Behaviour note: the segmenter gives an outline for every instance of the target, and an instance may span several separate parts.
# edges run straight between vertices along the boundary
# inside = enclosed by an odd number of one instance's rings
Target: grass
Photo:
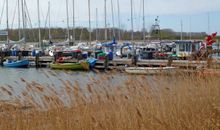
[[[158,75],[149,77],[147,76],[135,76],[133,75],[127,76],[125,81],[113,86],[111,83],[105,83],[115,78],[113,72],[100,77],[100,79],[90,78],[90,81],[85,88],[81,87],[78,82],[71,84],[71,82],[62,80],[63,85],[59,91],[52,86],[44,86],[35,82],[29,82],[22,78],[20,82],[24,82],[26,86],[21,95],[15,96],[13,88],[9,86],[1,87],[1,94],[10,97],[11,101],[1,101],[0,106],[0,130],[6,130],[67,130],[76,129],[91,130],[95,129],[100,130],[108,129],[113,130],[145,130],[158,129],[179,130],[183,129],[200,130],[211,129],[215,130],[220,129],[220,82],[219,77],[207,77],[195,75],[182,74],[171,76]]]

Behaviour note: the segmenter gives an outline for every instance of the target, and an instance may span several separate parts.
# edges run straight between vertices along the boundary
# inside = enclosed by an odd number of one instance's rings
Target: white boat
[[[161,74],[166,73],[164,74],[168,73],[167,74],[174,72],[176,68],[174,67],[129,67],[125,69],[126,72],[132,74],[143,74],[150,75],[157,74]]]

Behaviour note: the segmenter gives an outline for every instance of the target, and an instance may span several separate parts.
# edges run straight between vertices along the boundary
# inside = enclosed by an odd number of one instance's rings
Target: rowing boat
[[[14,61],[8,60],[3,63],[3,66],[13,68],[25,68],[29,66],[29,60],[25,59],[21,60]]]
[[[169,73],[174,72],[175,68],[176,67],[129,67],[125,69],[126,72],[130,74],[142,74],[151,75],[156,74]]]
[[[87,62],[81,62],[79,63],[51,63],[50,66],[52,69],[58,69],[73,70],[89,70],[89,63]]]

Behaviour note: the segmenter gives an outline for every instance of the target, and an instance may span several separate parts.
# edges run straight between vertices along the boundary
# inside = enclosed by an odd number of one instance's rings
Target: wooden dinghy
[[[81,62],[79,63],[51,63],[50,66],[52,69],[57,69],[72,70],[89,70],[89,63],[87,62]]]

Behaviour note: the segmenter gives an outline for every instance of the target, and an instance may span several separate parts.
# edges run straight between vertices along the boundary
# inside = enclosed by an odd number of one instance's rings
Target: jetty
[[[187,60],[171,60],[173,61],[165,60],[158,60],[152,59],[154,60],[139,60],[136,62],[136,66],[143,67],[160,67],[171,66],[183,69],[195,69],[205,67],[207,67],[210,61],[197,61],[191,60],[193,61]],[[96,63],[95,68],[98,69],[124,69],[125,67],[132,66],[132,60],[130,59],[116,59],[112,60],[98,60]],[[28,57],[24,57],[30,61],[32,67],[38,66],[39,67],[49,67],[49,64],[53,62],[55,60],[54,57],[46,56],[39,57],[35,56],[36,57],[30,56],[26,56]],[[214,69],[220,69],[220,60],[213,59],[211,62],[211,64],[209,66]],[[63,62],[70,63],[75,63],[79,61],[76,59],[71,59],[73,60],[68,60]],[[17,59],[17,56],[11,56],[6,58],[10,59],[15,60]]]

